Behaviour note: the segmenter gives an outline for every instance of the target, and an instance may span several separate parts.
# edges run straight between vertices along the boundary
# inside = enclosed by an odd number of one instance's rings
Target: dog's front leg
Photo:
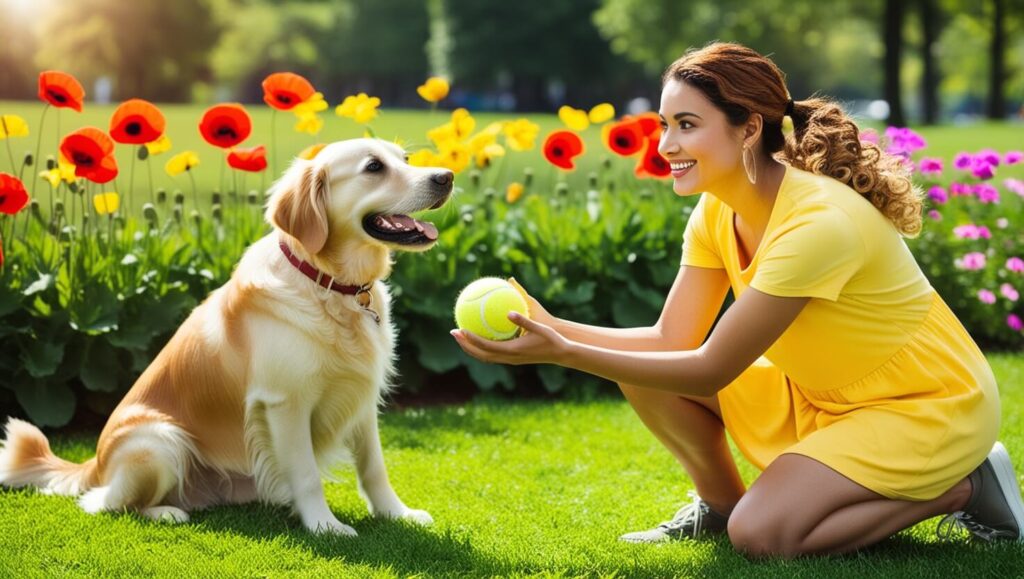
[[[353,536],[357,534],[353,528],[340,522],[329,509],[325,497],[321,478],[314,455],[311,434],[311,414],[309,409],[296,402],[282,402],[266,406],[266,417],[275,460],[282,476],[290,488],[293,506],[307,529],[314,532],[329,532]]]
[[[384,462],[379,436],[376,408],[372,408],[355,434],[354,446],[360,493],[367,502],[371,513],[375,516],[382,517],[408,519],[424,525],[430,524],[434,521],[427,511],[411,509],[404,504],[392,488]]]

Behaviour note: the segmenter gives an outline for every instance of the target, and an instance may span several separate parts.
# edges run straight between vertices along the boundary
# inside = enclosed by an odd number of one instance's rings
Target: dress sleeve
[[[836,301],[844,287],[863,265],[866,251],[859,229],[850,217],[838,207],[822,206],[807,209],[780,226],[762,255],[750,287],[767,294],[783,297],[811,297]]]
[[[708,219],[707,210],[707,195],[705,192],[701,197],[690,216],[684,231],[683,240],[681,265],[717,269],[724,269],[724,263],[715,243],[713,234],[709,229],[709,225],[714,222]]]

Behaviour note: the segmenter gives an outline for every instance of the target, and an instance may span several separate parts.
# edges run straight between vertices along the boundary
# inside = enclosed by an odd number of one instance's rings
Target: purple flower
[[[994,186],[984,183],[983,184],[979,184],[974,187],[974,191],[979,201],[984,204],[992,203],[997,204],[1000,202],[1000,195],[998,190]]]
[[[1020,196],[1024,197],[1024,181],[1016,179],[1010,178],[1004,181],[1004,185],[1011,191],[1019,195]]]
[[[1005,266],[1009,271],[1019,273],[1024,271],[1024,260],[1018,257],[1010,257],[1006,262]]]
[[[991,239],[991,232],[986,226],[978,226],[971,224],[966,224],[954,228],[953,232],[956,237],[962,239]]]
[[[992,149],[984,149],[976,154],[974,158],[980,158],[984,160],[990,164],[994,166],[999,166],[1001,158],[998,152]]]
[[[968,196],[972,195],[973,191],[972,186],[969,184],[954,182],[950,184],[950,193],[954,196]]]
[[[942,215],[937,209],[932,209],[927,212],[928,217],[934,221],[942,221]]]
[[[986,289],[980,289],[977,294],[978,299],[982,302],[990,305],[996,303],[996,298],[995,294],[991,291]]]
[[[879,135],[874,129],[866,129],[860,133],[859,137],[861,141],[866,142],[873,143],[877,145],[879,142]]]
[[[991,164],[988,159],[979,156],[974,158],[970,169],[972,174],[977,178],[981,180],[991,179],[995,173],[995,165]]]
[[[1010,151],[1005,154],[1004,159],[1005,164],[1010,165],[1021,163],[1024,159],[1024,152],[1020,151]]]
[[[976,252],[972,252],[967,254],[966,254],[961,258],[955,260],[955,265],[958,269],[962,269],[972,271],[983,269],[986,264],[986,257],[984,253]]]
[[[939,205],[944,204],[948,202],[949,197],[945,189],[940,186],[934,186],[928,189],[928,196],[931,201]]]
[[[886,153],[908,157],[916,151],[925,148],[926,142],[923,137],[912,130],[904,127],[887,127],[885,134],[889,144],[886,150]]]
[[[1021,318],[1014,314],[1010,314],[1007,318],[1007,325],[1014,331],[1020,331],[1024,326],[1024,322],[1022,322]]]
[[[969,170],[972,165],[973,159],[972,155],[966,152],[962,152],[955,155],[953,163],[955,168],[959,170]]]
[[[1000,287],[1000,292],[1004,297],[1010,301],[1015,302],[1019,299],[1019,294],[1017,290],[1011,285],[1007,283],[1003,283]]]
[[[943,170],[943,161],[938,158],[923,158],[919,163],[920,172],[925,175],[932,176],[937,176],[941,174]]]

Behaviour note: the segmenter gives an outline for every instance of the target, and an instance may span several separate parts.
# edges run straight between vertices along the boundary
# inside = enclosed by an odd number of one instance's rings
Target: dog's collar
[[[373,282],[362,285],[345,285],[337,283],[332,275],[330,276],[319,270],[309,263],[296,257],[284,241],[280,241],[279,245],[287,260],[308,278],[314,281],[323,288],[347,295],[369,295]]]

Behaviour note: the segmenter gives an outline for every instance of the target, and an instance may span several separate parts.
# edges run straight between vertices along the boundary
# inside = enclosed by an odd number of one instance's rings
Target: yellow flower
[[[494,158],[505,156],[505,148],[496,143],[492,143],[485,146],[480,150],[475,153],[476,164],[478,168],[485,168],[489,166]]]
[[[199,159],[196,153],[192,151],[185,151],[174,156],[168,161],[165,167],[166,172],[171,176],[176,176],[195,167],[199,164]]]
[[[318,143],[310,146],[305,149],[299,153],[298,157],[302,159],[309,160],[313,160],[316,156],[327,144],[322,143]]]
[[[306,100],[295,106],[291,109],[293,113],[300,117],[311,114],[315,114],[323,111],[328,108],[328,103],[325,101],[324,96],[321,92],[316,92]]]
[[[588,116],[590,123],[597,124],[603,123],[615,117],[615,109],[610,103],[601,103],[592,108],[589,112]]]
[[[506,193],[506,201],[510,204],[515,203],[522,195],[525,189],[524,185],[518,182],[512,182],[507,186]]]
[[[408,161],[410,165],[420,167],[429,167],[438,166],[439,162],[435,153],[429,149],[421,149],[415,153],[411,154]]]
[[[61,180],[60,177],[60,173],[59,169],[52,169],[54,170],[43,171],[39,173],[39,177],[49,182],[52,188],[57,188],[59,185]]]
[[[10,137],[23,137],[29,135],[28,125],[22,117],[15,115],[2,115],[0,118],[0,139],[4,139]]]
[[[445,146],[458,140],[456,136],[455,128],[453,124],[449,122],[428,131],[427,134],[428,139],[435,144],[438,148]]]
[[[344,101],[336,107],[335,111],[337,115],[353,119],[356,123],[365,124],[374,119],[378,113],[377,107],[382,103],[378,97],[370,97],[365,93],[359,93],[358,95],[346,97]]]
[[[472,157],[468,148],[463,144],[456,142],[452,142],[441,149],[436,159],[437,165],[451,170],[455,173],[459,173],[468,167]]]
[[[145,147],[147,148],[149,156],[157,155],[168,151],[171,149],[172,145],[171,141],[167,135],[165,133],[155,141],[146,144]]]
[[[445,98],[449,92],[449,84],[447,80],[439,77],[431,77],[423,84],[416,88],[418,93],[426,102],[436,103]]]
[[[62,180],[68,183],[76,182],[77,177],[75,174],[76,169],[75,165],[67,161],[63,153],[58,153],[57,167],[51,170],[39,172],[39,176],[50,183],[52,188],[57,188]]]
[[[559,119],[570,129],[577,132],[583,131],[589,126],[590,122],[586,112],[566,105],[561,107],[558,112]]]
[[[455,136],[458,140],[462,140],[468,137],[474,130],[476,122],[467,109],[463,108],[459,108],[453,111],[451,121],[454,128]]]
[[[323,119],[314,113],[309,113],[298,116],[298,120],[294,128],[299,132],[304,132],[313,135],[317,135],[323,127],[324,123]]]
[[[489,145],[496,142],[496,136],[493,134],[486,131],[482,131],[472,137],[467,143],[471,153],[475,155],[480,152]]]
[[[504,127],[504,131],[507,146],[514,151],[524,151],[533,149],[540,129],[538,125],[524,118],[506,123]]]
[[[119,197],[117,193],[113,192],[105,192],[107,193],[98,194],[93,197],[94,208],[98,214],[103,215],[111,214],[117,211],[119,207]]]

